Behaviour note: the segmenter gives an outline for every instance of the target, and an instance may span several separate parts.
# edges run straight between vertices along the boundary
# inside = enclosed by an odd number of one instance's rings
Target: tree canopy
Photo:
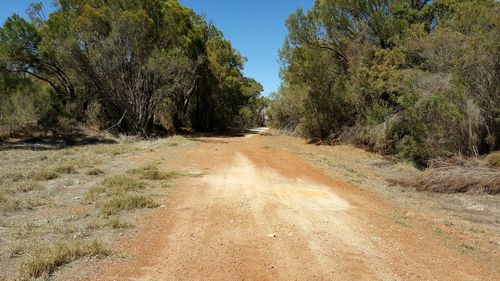
[[[437,0],[318,0],[308,12],[299,9],[287,19],[288,35],[281,51],[283,85],[271,104],[271,121],[274,126],[298,131],[310,139],[329,142],[344,141],[365,145],[377,151],[397,154],[404,158],[424,164],[430,158],[459,153],[473,156],[500,148],[500,29],[500,2],[492,0],[467,1]]]
[[[231,44],[215,26],[174,0],[120,0],[116,1],[96,0],[59,0],[55,11],[46,17],[42,13],[42,4],[32,4],[29,21],[17,15],[11,16],[0,30],[0,65],[7,76],[2,75],[2,80],[14,75],[19,79],[30,79],[36,84],[43,86],[60,109],[60,115],[67,119],[94,124],[102,128],[116,125],[116,129],[128,133],[147,135],[159,128],[168,130],[183,127],[192,127],[199,130],[208,130],[232,126],[241,109],[246,106],[261,93],[262,87],[258,82],[241,74],[246,59],[234,49]]]

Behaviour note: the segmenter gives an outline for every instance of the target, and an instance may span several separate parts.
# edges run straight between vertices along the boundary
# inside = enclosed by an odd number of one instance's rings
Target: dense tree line
[[[298,10],[287,19],[289,33],[280,54],[283,64],[282,73],[283,83],[279,92],[274,95],[270,111],[272,125],[301,133],[309,139],[330,142],[341,141],[365,145],[379,152],[395,154],[423,165],[431,158],[457,154],[476,155],[500,148],[500,3],[493,0],[318,0],[308,12]]]
[[[262,87],[258,82],[241,74],[246,59],[234,49],[231,44],[215,26],[174,0],[59,0],[55,11],[46,17],[42,4],[33,4],[29,10],[30,21],[16,15],[10,16],[0,30],[0,123],[12,130],[41,128],[50,130],[63,127],[70,127],[77,123],[96,126],[102,129],[111,127],[118,131],[146,136],[159,129],[170,130],[187,127],[199,130],[221,129],[238,125],[248,125],[256,121],[255,107],[259,104]]]

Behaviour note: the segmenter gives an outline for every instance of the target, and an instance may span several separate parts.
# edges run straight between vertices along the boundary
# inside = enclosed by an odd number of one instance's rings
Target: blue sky
[[[245,67],[245,75],[253,78],[264,85],[264,95],[276,91],[280,83],[279,73],[278,50],[282,44],[287,32],[285,25],[286,18],[299,7],[306,9],[312,6],[314,0],[192,0],[179,0],[182,4],[193,9],[199,14],[203,14],[219,28],[232,43],[234,47],[244,55],[248,60]],[[0,0],[0,24],[4,22],[7,17],[13,13],[25,15],[26,9],[33,0]],[[53,0],[43,0],[45,6],[49,11]]]

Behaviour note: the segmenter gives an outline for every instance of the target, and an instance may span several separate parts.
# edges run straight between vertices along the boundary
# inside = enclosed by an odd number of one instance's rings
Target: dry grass
[[[77,171],[74,165],[68,164],[63,164],[65,165],[60,165],[55,168],[54,171],[55,173],[62,174],[76,174],[77,172]]]
[[[104,174],[104,171],[100,170],[102,169],[96,168],[89,168],[91,169],[87,170],[85,174],[88,175],[95,176]]]
[[[495,151],[497,152],[490,153],[485,159],[488,164],[492,167],[496,168],[500,168],[500,151]]]
[[[59,177],[59,174],[56,172],[48,169],[44,169],[42,170],[41,170],[31,173],[30,178],[37,181],[43,181],[55,179]]]
[[[147,194],[142,195],[136,194],[136,192],[145,188],[145,185],[140,181],[134,178],[125,176],[112,176],[104,180],[102,184],[91,188],[85,197],[84,202],[89,203],[95,203],[101,215],[106,216],[114,215],[123,210],[129,210],[145,208],[153,208],[157,206],[152,196]]]
[[[163,173],[154,168],[149,167],[136,174],[127,174],[128,169],[135,168],[128,155],[157,148],[167,150],[171,143],[181,146],[190,141],[182,137],[148,141],[134,141],[127,143],[90,145],[42,151],[22,150],[8,150],[0,152],[0,280],[26,280],[45,279],[60,265],[70,262],[81,256],[92,256],[100,250],[89,250],[89,246],[71,242],[64,244],[59,241],[92,240],[97,239],[106,243],[114,241],[116,234],[126,232],[133,228],[140,213],[136,209],[156,207],[156,196],[164,196],[156,189],[171,182],[164,180],[173,177],[175,173]]]
[[[145,208],[154,208],[158,206],[158,205],[151,196],[143,195],[127,194],[122,195],[117,195],[101,200],[96,204],[99,209],[101,214],[105,216],[115,215],[116,214],[123,210],[129,210]]]
[[[18,280],[32,280],[36,278],[45,278],[58,267],[83,257],[102,257],[106,256],[110,253],[99,241],[94,240],[92,241],[86,241],[62,242],[48,248],[37,251],[23,261],[18,269]]]
[[[418,191],[429,191],[441,193],[462,193],[485,194],[495,195],[500,193],[500,172],[480,166],[474,167],[451,166],[451,167],[432,168],[416,176],[392,181],[403,186],[415,188]]]
[[[140,190],[144,188],[144,184],[140,181],[134,178],[125,176],[112,176],[105,179],[101,185],[95,186],[89,189],[89,190],[85,196],[84,202],[89,203],[95,202],[100,200],[101,198],[111,196],[118,196],[131,191],[136,191]]]
[[[36,190],[43,190],[44,188],[44,186],[37,182],[29,182],[27,183],[23,183],[17,184],[17,188],[16,186],[17,191],[22,192],[28,192]]]
[[[3,204],[7,202],[8,200],[4,190],[0,190],[0,204]]]
[[[96,155],[100,155],[104,154],[114,156],[124,154],[132,153],[137,151],[138,149],[135,145],[126,143],[119,143],[121,144],[105,145],[100,145],[93,150],[94,154]]]
[[[145,180],[168,180],[178,176],[178,174],[174,172],[165,172],[159,171],[158,167],[154,165],[149,165],[142,168],[129,170],[128,172],[132,174],[138,175],[139,178]]]
[[[107,224],[105,225],[109,226],[114,229],[123,229],[130,228],[134,227],[134,224],[131,223],[126,221],[123,221],[116,217],[114,217],[109,219]]]

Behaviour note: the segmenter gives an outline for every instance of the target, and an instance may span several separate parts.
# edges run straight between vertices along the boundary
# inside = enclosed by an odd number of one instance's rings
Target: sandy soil
[[[137,231],[121,237],[113,247],[122,256],[102,261],[82,261],[64,268],[53,277],[57,280],[500,280],[498,246],[493,243],[483,259],[446,246],[440,239],[428,234],[433,222],[415,223],[411,228],[395,221],[392,215],[400,213],[400,207],[369,187],[359,188],[350,183],[344,175],[327,173],[324,169],[305,160],[295,153],[300,141],[284,138],[279,140],[258,135],[251,135],[244,137],[210,137],[193,139],[200,145],[180,149],[175,159],[168,159],[163,165],[202,174],[202,176],[181,179],[178,187],[171,191],[164,207],[152,211],[143,217]],[[161,157],[163,151],[159,148],[141,156],[141,160]]]

